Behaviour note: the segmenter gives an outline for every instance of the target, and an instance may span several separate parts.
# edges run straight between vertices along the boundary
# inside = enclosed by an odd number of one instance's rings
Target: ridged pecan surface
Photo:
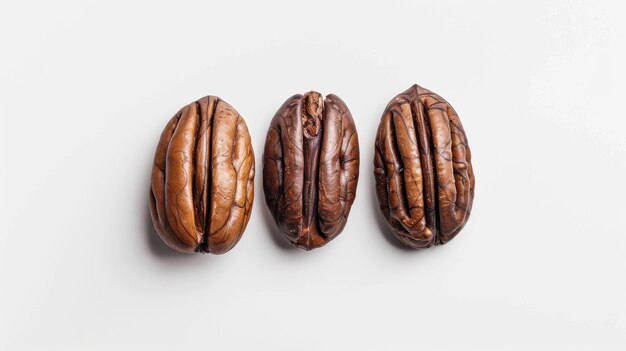
[[[474,177],[471,162],[471,154],[464,129],[456,112],[447,101],[427,89],[415,85],[391,100],[384,112],[376,137],[374,162],[377,194],[380,208],[393,233],[404,243],[414,248],[423,248],[446,243],[456,236],[463,227],[470,216],[474,194]]]
[[[288,99],[274,116],[267,134],[263,158],[263,183],[266,202],[280,230],[291,244],[308,250],[322,246],[334,238],[343,230],[355,196],[359,171],[359,149],[357,133],[351,114],[344,102],[336,95],[329,95],[324,99],[318,92],[310,92],[303,95],[295,95]]]
[[[254,155],[248,130],[245,121],[232,106],[215,96],[207,96],[182,108],[167,124],[161,136],[156,152],[152,172],[150,206],[153,223],[160,237],[174,250],[185,253],[198,252],[221,254],[230,250],[242,236],[250,216],[254,197]]]

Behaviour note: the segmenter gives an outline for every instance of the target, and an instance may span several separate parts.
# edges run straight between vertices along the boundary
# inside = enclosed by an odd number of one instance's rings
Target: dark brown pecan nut
[[[404,243],[414,248],[423,248],[446,243],[456,236],[469,218],[472,206],[475,182],[471,162],[471,154],[463,127],[457,114],[447,101],[427,89],[415,85],[397,96],[387,105],[378,129],[375,145],[375,174],[377,195],[381,211],[394,234]]]
[[[283,104],[274,117],[267,134],[263,158],[263,183],[266,202],[280,230],[291,244],[308,250],[322,246],[334,238],[343,230],[355,196],[359,171],[359,149],[357,133],[351,114],[344,102],[336,95],[329,95],[324,99],[318,92],[310,92],[303,95],[294,95]]]
[[[254,155],[248,130],[245,121],[232,106],[215,96],[207,96],[182,108],[167,124],[157,147],[152,173],[150,208],[153,223],[160,237],[174,250],[185,253],[198,252],[220,254],[227,252],[238,242],[249,220],[254,198]]]

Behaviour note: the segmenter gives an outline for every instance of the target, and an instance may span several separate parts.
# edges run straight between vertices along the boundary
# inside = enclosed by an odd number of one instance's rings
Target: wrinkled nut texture
[[[263,183],[266,202],[280,230],[291,244],[308,250],[322,246],[334,238],[343,230],[355,196],[359,171],[359,150],[357,133],[351,114],[344,102],[336,95],[329,95],[324,99],[318,92],[310,92],[303,95],[295,95],[288,99],[277,112],[272,121],[267,135],[263,157]]]
[[[471,154],[465,133],[457,114],[447,101],[427,89],[415,85],[394,98],[387,106],[378,129],[375,145],[375,167],[376,189],[380,208],[393,233],[404,243],[414,248],[423,248],[446,243],[456,236],[468,220],[471,210],[474,193],[474,178],[471,162]]]
[[[220,254],[227,252],[238,242],[249,220],[254,198],[254,155],[248,130],[245,121],[232,106],[215,96],[207,96],[182,108],[167,124],[157,147],[152,173],[150,208],[153,223],[160,237],[174,250],[186,253],[198,252]]]

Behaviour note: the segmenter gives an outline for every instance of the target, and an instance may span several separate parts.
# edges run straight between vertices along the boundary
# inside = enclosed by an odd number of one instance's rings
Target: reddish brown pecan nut
[[[186,253],[198,252],[220,254],[229,251],[241,237],[249,220],[254,198],[254,155],[248,130],[245,121],[232,106],[215,96],[207,96],[182,108],[167,124],[157,147],[152,172],[150,207],[153,223],[160,237],[174,250]]]
[[[310,92],[303,95],[295,95],[288,99],[274,116],[267,134],[263,158],[263,183],[266,202],[280,230],[291,244],[308,250],[322,246],[334,238],[343,230],[355,196],[359,171],[359,150],[357,133],[351,114],[344,102],[336,95],[329,95],[324,99],[318,92]]]
[[[447,101],[427,89],[414,85],[390,101],[385,110],[376,136],[374,161],[377,195],[381,211],[392,231],[402,242],[414,248],[423,248],[446,243],[456,236],[468,220],[472,206],[475,182],[471,162],[471,154],[464,129],[456,112]]]

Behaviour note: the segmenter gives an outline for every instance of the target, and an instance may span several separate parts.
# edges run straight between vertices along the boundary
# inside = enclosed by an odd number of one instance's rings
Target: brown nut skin
[[[474,194],[475,181],[471,161],[471,154],[464,129],[456,112],[448,102],[434,93],[417,85],[415,85],[393,98],[386,107],[379,126],[376,138],[374,163],[375,167],[376,191],[381,211],[395,236],[408,246],[415,248],[425,248],[446,243],[456,236],[463,227],[470,216]]]
[[[359,149],[357,132],[350,111],[340,98],[331,94],[324,99],[321,94],[312,91],[302,95],[294,95],[285,102],[274,116],[267,134],[263,158],[263,184],[266,203],[281,232],[292,245],[308,250],[321,247],[334,238],[343,230],[355,196],[359,172]]]
[[[166,125],[157,147],[152,172],[150,207],[153,224],[161,239],[171,248],[182,253],[196,252],[222,254],[232,249],[241,237],[249,220],[254,198],[254,177],[255,173],[254,156],[249,133],[245,121],[232,106],[215,96],[207,96],[182,108]]]

